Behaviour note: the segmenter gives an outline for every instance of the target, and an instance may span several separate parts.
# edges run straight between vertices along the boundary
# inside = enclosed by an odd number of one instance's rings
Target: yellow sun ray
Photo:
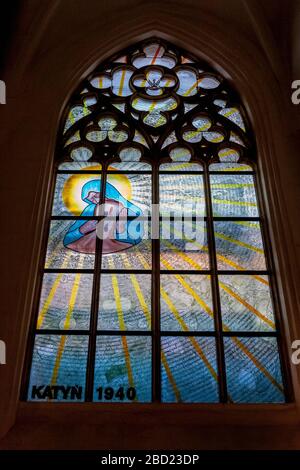
[[[120,294],[117,276],[114,274],[112,274],[112,282],[114,295],[116,303],[116,306],[119,323],[120,331],[126,330],[126,327],[124,319],[123,311]],[[130,387],[134,387],[134,381],[132,369],[131,365],[130,356],[126,335],[122,335],[122,344],[124,352],[125,361],[127,372]],[[108,263],[110,269],[114,269],[114,265],[113,261],[109,258]]]
[[[144,314],[146,318],[149,328],[151,328],[151,315],[148,307],[145,300],[142,290],[135,274],[130,274],[130,278],[141,306]],[[162,350],[161,357],[162,363],[166,371],[167,376],[170,383],[173,389],[177,402],[181,402],[181,395],[168,363],[164,352]],[[123,261],[125,269],[131,269],[132,266],[128,259],[124,257]]]
[[[248,349],[238,338],[232,337],[232,339],[235,343],[247,356],[254,364],[271,382],[274,386],[282,392],[283,392],[283,388],[267,370],[254,356]],[[163,263],[167,269],[172,269],[172,265],[164,260],[163,259]],[[214,314],[213,313],[210,308],[206,306],[205,310],[210,316]],[[224,332],[225,331],[230,331],[230,329],[227,325],[223,323]],[[194,297],[198,303],[199,300],[199,295],[198,297],[196,293],[196,298],[194,295]],[[203,308],[203,302],[204,302],[201,298],[201,302],[200,304]],[[194,290],[191,288],[190,286],[190,290]]]

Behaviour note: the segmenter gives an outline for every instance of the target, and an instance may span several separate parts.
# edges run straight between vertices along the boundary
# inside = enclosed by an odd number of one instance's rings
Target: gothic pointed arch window
[[[55,180],[49,225],[46,236],[46,252],[28,359],[26,398],[33,401],[157,402],[232,403],[280,403],[286,400],[274,276],[265,224],[258,199],[255,140],[246,114],[237,93],[221,75],[204,62],[160,39],[152,39],[135,45],[98,66],[73,94],[65,110],[57,140]]]

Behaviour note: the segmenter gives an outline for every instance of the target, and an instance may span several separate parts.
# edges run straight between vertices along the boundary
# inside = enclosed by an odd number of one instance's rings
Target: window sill
[[[34,403],[20,402],[15,424],[0,442],[0,449],[15,450],[43,449],[64,450],[129,450],[166,450],[195,449],[199,450],[272,449],[300,449],[300,415],[294,403],[279,405],[231,405],[215,404],[211,405],[195,404],[100,404],[86,403],[82,404],[64,403]]]
[[[127,420],[142,423],[147,420],[152,421],[157,419],[161,422],[165,420],[169,423],[178,424],[181,420],[203,426],[210,425],[259,426],[294,425],[300,425],[300,413],[295,403],[281,404],[175,404],[156,403],[142,404],[126,403],[122,404],[110,403],[62,403],[20,402],[17,415],[17,422],[25,423],[45,420],[49,423],[73,424],[77,422],[89,424],[100,424],[106,422],[110,423]]]

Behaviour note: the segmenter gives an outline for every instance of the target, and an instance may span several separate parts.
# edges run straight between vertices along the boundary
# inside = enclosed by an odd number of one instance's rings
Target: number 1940
[[[136,396],[136,389],[133,387],[126,388],[122,387],[119,387],[116,391],[114,388],[110,387],[99,387],[96,391],[98,394],[98,400],[105,400],[109,401],[115,399],[122,401],[127,399],[127,400],[131,401],[135,400]]]

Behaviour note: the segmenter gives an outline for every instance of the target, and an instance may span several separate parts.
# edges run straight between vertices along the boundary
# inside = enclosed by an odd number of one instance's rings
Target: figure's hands
[[[87,194],[89,195],[85,198],[87,199],[93,203],[95,204],[99,204],[100,196],[100,192],[92,191],[91,191]]]
[[[106,199],[104,210],[105,212],[105,216],[113,218],[110,221],[109,219],[104,221],[104,227],[105,237],[108,238],[114,239],[116,231],[120,233],[124,231],[126,227],[126,220],[116,221],[117,216],[125,218],[127,217],[127,210],[122,203],[110,199]],[[97,220],[90,220],[83,224],[79,229],[81,233],[85,235],[91,232],[96,230],[98,222]],[[98,205],[95,210],[95,215],[100,215],[101,212]]]
[[[80,232],[85,235],[91,232],[96,230],[97,222],[98,224],[97,220],[89,220],[83,225],[79,228]]]
[[[127,210],[121,202],[110,199],[106,199],[105,204],[105,216],[113,218],[111,219],[105,220],[104,224],[104,228],[105,238],[108,238],[112,240],[115,239],[116,233],[121,233],[125,230],[126,226],[127,220],[116,220],[116,217],[127,218]]]

